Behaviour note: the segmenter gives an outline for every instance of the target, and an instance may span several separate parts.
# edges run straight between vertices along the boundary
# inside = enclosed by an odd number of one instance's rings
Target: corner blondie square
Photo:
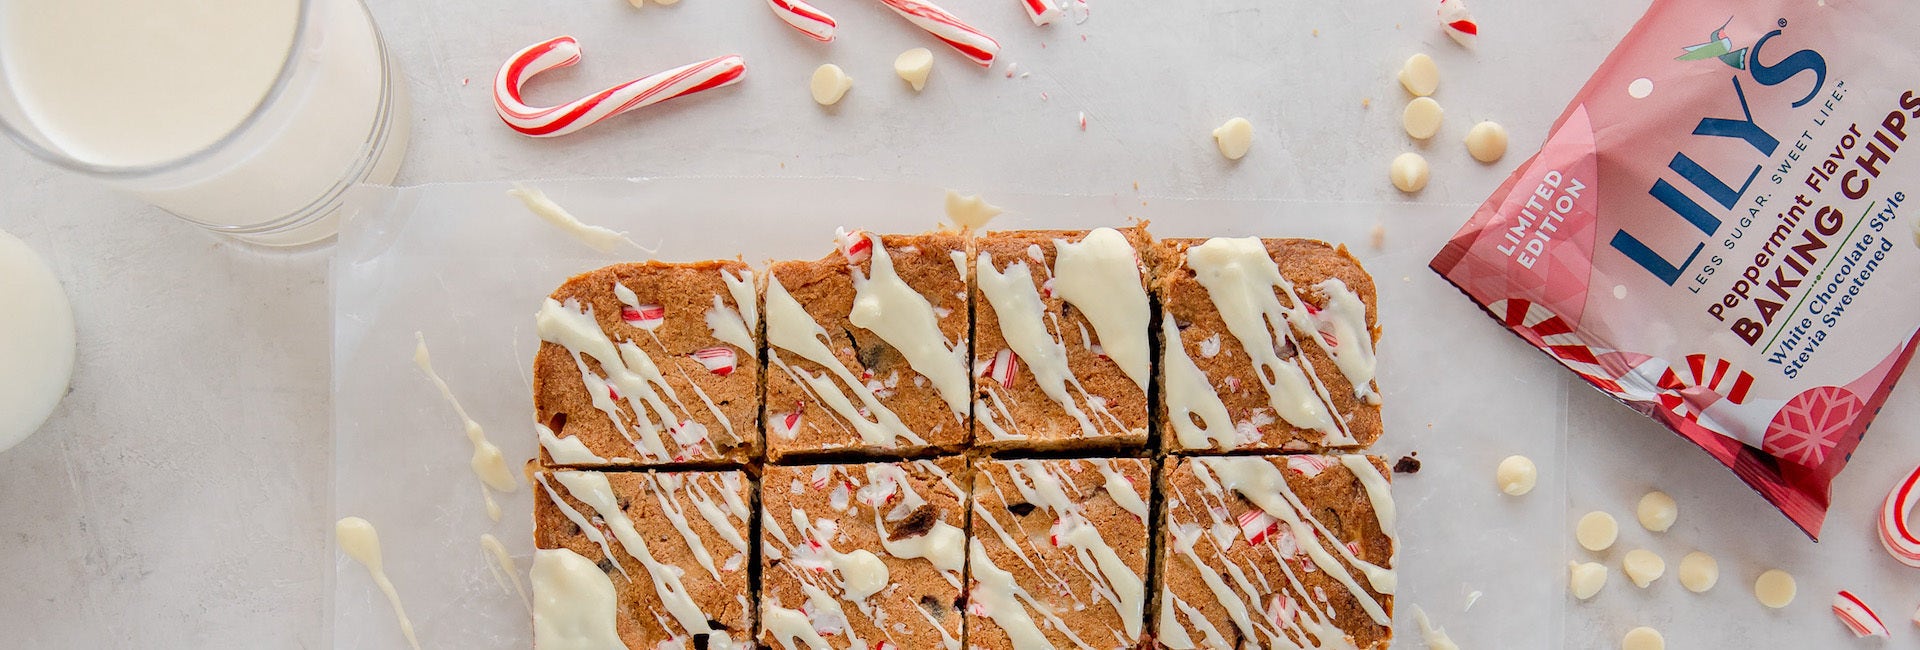
[[[1170,452],[1252,451],[1266,453],[1366,448],[1382,433],[1381,402],[1375,379],[1374,348],[1379,336],[1375,282],[1346,249],[1313,239],[1160,239],[1153,248],[1154,290],[1161,307],[1162,448]]]
[[[552,293],[535,319],[542,342],[533,365],[533,392],[537,423],[543,428],[540,461],[545,466],[606,467],[711,461],[740,463],[760,456],[759,414],[758,301],[753,271],[743,263],[729,260],[686,263],[651,262],[614,265],[574,276]]]
[[[765,290],[767,355],[765,435],[770,461],[791,463],[796,457],[832,453],[898,458],[957,451],[968,443],[970,386],[966,366],[969,330],[967,241],[959,234],[882,235],[843,233],[837,251],[819,260],[775,262],[769,269]]]
[[[749,524],[753,511],[754,485],[745,472],[609,472],[541,469],[534,472],[534,541],[537,549],[564,548],[599,564],[614,586],[616,597],[615,622],[621,641],[630,648],[681,647],[737,648],[752,636],[755,609],[749,581]]]
[[[1392,534],[1394,518],[1385,462],[1376,456],[1289,456],[1167,457],[1161,481],[1164,510],[1159,557],[1158,643],[1168,649],[1270,647],[1352,647],[1375,650],[1391,646],[1395,547]]]

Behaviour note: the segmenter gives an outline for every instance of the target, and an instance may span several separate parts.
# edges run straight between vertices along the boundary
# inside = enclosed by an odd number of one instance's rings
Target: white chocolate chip
[[[1777,609],[1784,608],[1792,602],[1797,592],[1797,586],[1794,578],[1784,570],[1770,569],[1760,575],[1755,584],[1755,594],[1760,603],[1770,608]]]
[[[1665,564],[1663,559],[1651,551],[1643,549],[1634,549],[1624,556],[1622,562],[1623,572],[1637,587],[1644,588],[1664,575]]]
[[[930,74],[933,62],[932,53],[926,48],[912,48],[899,55],[894,62],[894,70],[899,77],[909,83],[916,92],[922,90]]]
[[[1719,575],[1717,560],[1707,553],[1696,551],[1685,555],[1679,564],[1678,577],[1681,584],[1690,591],[1697,593],[1703,593],[1714,587],[1717,582]]]
[[[1429,97],[1417,97],[1410,102],[1403,111],[1403,126],[1408,135],[1416,139],[1428,139],[1437,133],[1441,124],[1444,112],[1438,102]]]
[[[1604,565],[1593,562],[1582,563],[1576,562],[1569,562],[1570,580],[1569,585],[1573,596],[1580,600],[1586,600],[1597,594],[1608,580],[1608,570]]]
[[[1665,644],[1663,636],[1656,630],[1650,627],[1643,626],[1632,629],[1624,636],[1622,644],[1623,650],[1665,650]]]
[[[1474,125],[1467,134],[1465,144],[1471,156],[1478,161],[1485,163],[1497,162],[1505,155],[1508,145],[1508,135],[1504,127],[1493,121],[1483,121]]]
[[[1537,484],[1537,471],[1534,463],[1529,458],[1519,455],[1507,456],[1500,462],[1496,471],[1496,480],[1501,492],[1511,496],[1521,496],[1530,492]]]
[[[1652,532],[1665,532],[1672,526],[1677,517],[1677,505],[1673,498],[1661,491],[1652,491],[1643,496],[1636,509],[1637,518],[1643,527]]]
[[[810,89],[813,99],[822,106],[830,106],[839,102],[852,86],[853,81],[841,68],[833,64],[823,64],[813,72],[810,82]]]
[[[1423,53],[1418,53],[1411,56],[1404,64],[1398,75],[1399,82],[1411,94],[1417,97],[1425,97],[1434,93],[1439,82],[1437,66],[1431,57]]]
[[[1604,551],[1612,546],[1617,536],[1617,525],[1615,519],[1609,514],[1598,510],[1587,514],[1578,521],[1576,531],[1576,539],[1583,548],[1595,552]]]
[[[1423,157],[1416,153],[1406,152],[1393,159],[1390,168],[1390,179],[1395,187],[1404,193],[1414,193],[1424,188],[1429,180],[1430,172],[1429,166]]]
[[[1253,136],[1252,126],[1248,120],[1240,117],[1234,117],[1215,129],[1212,134],[1222,155],[1231,160],[1239,160],[1246,154],[1250,147]]]

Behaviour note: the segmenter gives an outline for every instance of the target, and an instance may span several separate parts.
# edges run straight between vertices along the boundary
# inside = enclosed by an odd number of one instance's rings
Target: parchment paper
[[[364,516],[379,528],[387,569],[425,648],[530,648],[529,612],[510,586],[498,582],[477,539],[488,532],[506,544],[524,578],[532,554],[529,487],[501,496],[502,521],[488,520],[478,478],[467,468],[471,448],[452,409],[412,362],[415,330],[424,333],[436,366],[463,404],[515,466],[534,454],[529,368],[537,343],[532,317],[541,299],[570,275],[614,262],[646,259],[640,249],[599,254],[527,212],[501,182],[363,190],[338,243],[332,274],[334,339],[334,516]],[[1424,264],[1467,206],[1451,204],[1166,200],[1130,195],[1074,196],[998,194],[985,187],[985,198],[1008,210],[992,228],[1086,228],[1148,218],[1158,236],[1300,236],[1347,243],[1379,281],[1381,384],[1385,399],[1386,433],[1373,452],[1393,460],[1417,450],[1423,470],[1393,477],[1401,528],[1398,647],[1420,647],[1410,609],[1417,604],[1466,648],[1559,646],[1566,612],[1565,382],[1537,383],[1527,377],[1559,377],[1511,335],[1492,327]],[[584,221],[624,231],[667,261],[738,257],[756,265],[771,259],[817,257],[830,250],[835,225],[904,233],[928,230],[942,217],[943,187],[846,179],[678,178],[531,182]],[[393,614],[361,566],[337,551],[329,614],[335,649],[405,648]],[[1504,497],[1493,484],[1493,469],[1501,458],[1518,452],[1539,465],[1541,484],[1525,498]],[[1385,228],[1385,247],[1372,248],[1369,233],[1377,224]]]

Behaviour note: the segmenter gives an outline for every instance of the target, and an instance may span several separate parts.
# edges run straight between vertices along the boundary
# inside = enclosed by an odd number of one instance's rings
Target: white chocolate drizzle
[[[1186,251],[1186,263],[1207,293],[1228,328],[1252,361],[1258,378],[1267,391],[1270,405],[1282,418],[1295,427],[1322,432],[1324,445],[1354,445],[1355,440],[1345,431],[1341,419],[1332,412],[1332,400],[1300,348],[1296,329],[1323,346],[1316,325],[1305,305],[1258,238],[1213,238]],[[1283,306],[1275,294],[1276,288],[1287,293],[1294,306]],[[1284,350],[1294,350],[1290,358],[1282,358]]]
[[[1376,466],[1364,455],[1348,454],[1339,457],[1340,462],[1359,480],[1367,494],[1370,506],[1374,510],[1379,527],[1390,543],[1389,567],[1397,564],[1399,546],[1396,528],[1397,510],[1391,494],[1389,482]],[[1366,573],[1374,590],[1382,594],[1394,595],[1397,583],[1396,573],[1392,569],[1383,568],[1349,557],[1349,561],[1353,562]]]
[[[610,461],[593,453],[576,436],[570,435],[560,439],[549,427],[537,422],[534,424],[539,442],[553,462],[563,465],[606,465]]]
[[[718,294],[713,297],[713,306],[705,314],[704,318],[715,339],[734,346],[742,351],[750,358],[757,358],[758,349],[753,332],[758,328],[757,301],[752,270],[742,270],[738,276],[722,269],[720,273],[735,306],[729,308]]]
[[[1223,494],[1228,490],[1239,493],[1267,515],[1284,524],[1298,546],[1319,570],[1345,587],[1374,622],[1381,625],[1390,625],[1391,621],[1379,601],[1357,582],[1342,560],[1357,561],[1338,539],[1332,543],[1342,557],[1338,559],[1317,540],[1333,537],[1312,515],[1312,511],[1298,497],[1287,483],[1281,470],[1266,459],[1259,457],[1215,457],[1193,459],[1194,472],[1210,492]]]
[[[433,368],[429,352],[421,332],[415,331],[416,344],[413,355],[413,362],[437,388],[461,420],[465,434],[473,449],[469,464],[471,469],[489,488],[505,493],[517,490],[517,482],[507,467],[502,450],[488,439],[480,424],[470,417],[445,381]]]
[[[976,262],[976,283],[994,311],[1002,337],[1009,346],[1010,355],[995,358],[994,363],[1024,363],[1043,392],[1079,424],[1082,436],[1094,438],[1108,429],[1116,430],[1123,424],[1086,391],[1070,367],[1065,345],[1046,325],[1047,312],[1025,261],[1013,261],[1003,271],[997,270],[991,253],[982,251]],[[1007,429],[1015,423],[1001,396],[1002,391],[996,383],[986,393],[987,397],[976,404],[976,416],[995,439],[1024,439],[1029,435]],[[1069,386],[1080,395],[1077,400],[1069,390]],[[1088,409],[1080,407],[1081,400],[1088,404]],[[1095,417],[1088,416],[1089,409],[1095,411]]]
[[[1164,395],[1171,424],[1179,444],[1186,449],[1213,448],[1227,451],[1237,446],[1236,431],[1224,403],[1209,383],[1208,378],[1186,352],[1173,316],[1168,312],[1162,312]]]
[[[1317,337],[1352,386],[1356,397],[1378,404],[1378,397],[1372,386],[1376,369],[1376,360],[1371,330],[1367,324],[1367,309],[1365,304],[1340,278],[1330,278],[1313,286],[1324,297],[1326,304],[1313,316],[1321,331],[1333,339],[1331,344],[1324,336]]]
[[[531,613],[532,606],[525,588],[520,578],[518,570],[511,556],[501,542],[491,534],[482,534],[479,538],[479,544],[492,560],[488,565],[489,571],[503,590],[509,589],[509,580],[512,592],[518,596]]]
[[[714,629],[682,581],[683,569],[659,562],[653,555],[645,539],[638,531],[633,521],[620,506],[604,473],[588,471],[556,471],[551,475],[566,487],[571,496],[592,508],[620,543],[627,555],[640,563],[650,578],[656,595],[672,619],[689,635],[706,634],[718,647],[731,647],[732,639],[725,631]],[[686,539],[689,545],[700,549],[694,553],[704,553],[704,546],[697,537]],[[653,492],[662,493],[662,485],[653,483]],[[549,495],[559,501],[557,494],[549,491]],[[678,489],[678,486],[664,486],[668,489]]]
[[[413,650],[419,650],[420,646],[411,621],[405,612],[397,591],[385,572],[377,531],[371,523],[361,517],[345,517],[336,522],[336,540],[343,551],[367,569],[376,585],[388,600],[395,614],[400,631]]]
[[[976,519],[994,529],[1001,544],[1019,556],[1040,583],[1029,586],[1073,599],[1071,603],[1041,602],[1007,570],[994,563],[977,535],[972,544],[972,576],[976,583],[969,598],[1011,638],[1014,649],[1052,647],[1034,619],[1035,614],[1077,646],[1092,647],[1078,637],[1060,615],[1060,611],[1081,611],[1090,605],[1110,608],[1123,625],[1110,631],[1113,646],[1132,646],[1140,640],[1145,609],[1144,579],[1105,539],[1102,532],[1086,516],[1082,489],[1059,472],[1080,473],[1089,464],[1101,474],[1095,489],[1105,489],[1121,509],[1144,516],[1146,509],[1138,489],[1107,460],[1075,460],[1053,461],[1018,460],[1002,462],[1016,495],[1008,495],[991,472],[979,474],[1005,503],[1024,502],[1041,508],[1054,519],[1050,543],[1063,549],[1064,565],[1079,570],[1086,579],[1089,593],[1081,593],[1048,565],[1044,569],[1028,555],[1043,550],[1027,539],[1030,549],[1023,549],[998,521],[996,514],[976,500],[974,510]],[[1083,596],[1091,597],[1091,603],[1079,599]]]
[[[534,645],[542,650],[605,650],[628,647],[618,635],[616,592],[610,578],[592,561],[568,549],[536,549],[530,577],[534,596]]]
[[[1124,235],[1111,228],[1098,228],[1091,231],[1078,243],[1055,239],[1054,293],[1081,312],[1094,327],[1100,345],[1108,356],[1145,392],[1150,380],[1150,356],[1148,336],[1150,315],[1147,296],[1141,280],[1142,272],[1136,251]]]
[[[538,189],[517,185],[506,193],[520,200],[527,209],[552,225],[597,251],[604,253],[611,252],[624,243],[651,254],[657,252],[642,246],[627,237],[626,233],[584,223]]]
[[[856,294],[849,317],[851,324],[873,332],[903,355],[914,370],[929,379],[957,417],[963,421],[967,414],[970,384],[964,357],[967,346],[964,338],[955,345],[948,343],[940,330],[939,319],[930,302],[896,273],[889,254],[880,236],[868,234],[867,239],[871,243],[870,278],[856,267],[852,269],[852,280]]]
[[[777,277],[769,275],[766,293],[766,334],[770,364],[777,366],[819,402],[829,407],[855,430],[866,445],[895,448],[898,439],[905,439],[911,444],[924,444],[925,440],[906,426],[895,413],[880,402],[874,391],[856,377],[827,347],[828,334],[784,287]],[[791,366],[780,359],[774,348],[786,350],[826,369],[833,376],[815,375]],[[862,404],[857,408],[842,389],[843,384]],[[792,436],[798,433],[790,430],[786,435]],[[769,422],[771,428],[781,423]]]
[[[683,419],[668,411],[660,411],[662,421],[677,444],[683,448],[682,455],[673,460],[683,460],[692,457],[692,453],[686,449],[706,442],[712,451],[718,453],[718,445],[711,439],[705,426],[691,419],[692,414],[660,373],[658,367],[644,350],[628,341],[621,343],[619,347],[623,360],[630,365],[640,369],[641,374],[651,381],[656,377],[658,388],[685,414]],[[739,440],[729,418],[681,366],[673,366],[732,440]],[[625,306],[638,311],[644,308],[636,294],[622,283],[614,282],[613,288],[617,299]],[[671,353],[658,337],[657,329],[665,319],[643,320],[634,325],[646,332],[663,353]]]

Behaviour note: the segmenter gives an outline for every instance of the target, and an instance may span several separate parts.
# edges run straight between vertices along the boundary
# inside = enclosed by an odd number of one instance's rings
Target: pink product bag
[[[1430,266],[1487,310],[1496,320],[1601,390],[1703,447],[1816,539],[1829,504],[1829,489],[1920,342],[1920,196],[1920,49],[1910,37],[1920,31],[1920,13],[1901,0],[1657,0],[1560,116],[1542,149],[1510,177],[1433,260]]]

